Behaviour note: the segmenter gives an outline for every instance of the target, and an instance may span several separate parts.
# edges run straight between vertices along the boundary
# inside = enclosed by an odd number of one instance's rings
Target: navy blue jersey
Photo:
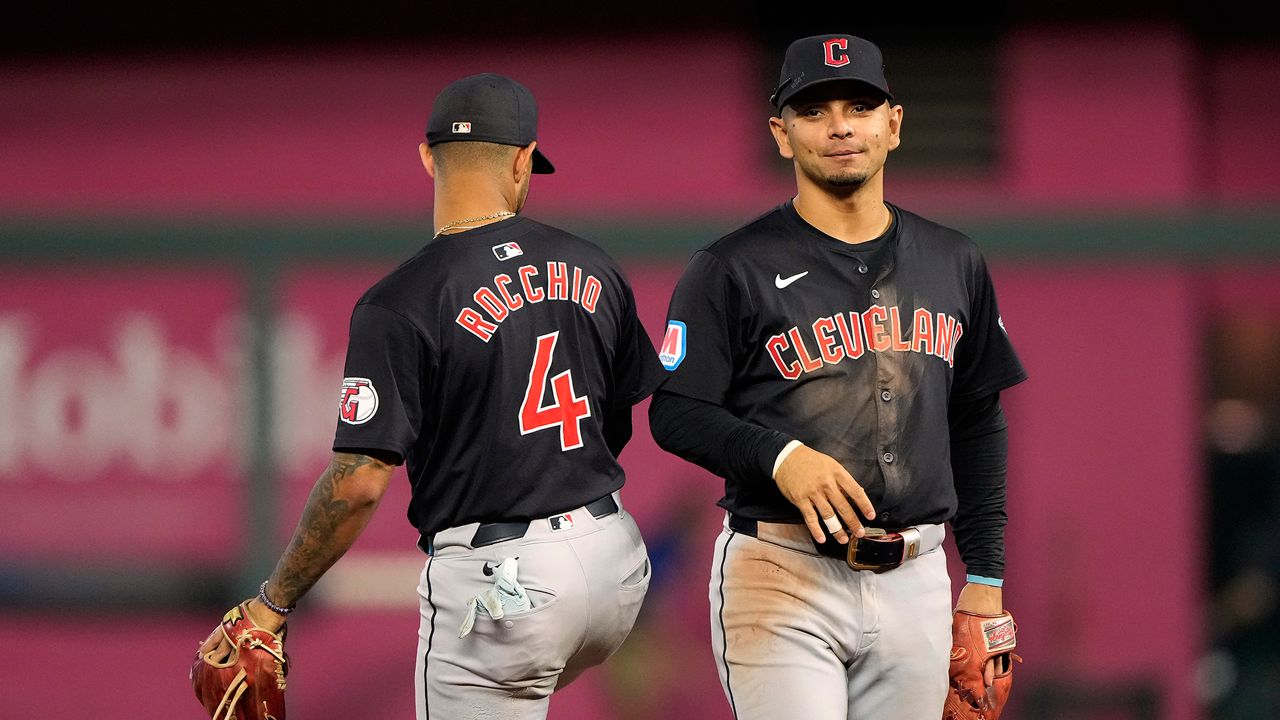
[[[866,243],[850,244],[826,235],[803,220],[789,202],[694,254],[672,297],[661,358],[671,373],[662,390],[723,406],[740,419],[784,433],[838,460],[865,490],[877,511],[877,524],[896,526],[944,522],[955,514],[957,500],[949,459],[948,405],[991,395],[1027,377],[1003,328],[991,279],[977,246],[962,234],[890,205],[894,220],[885,235]],[[727,477],[722,507],[748,518],[780,522],[801,522],[801,515],[768,477]]]
[[[665,378],[654,349],[637,318],[633,293],[623,273],[606,253],[585,240],[526,218],[519,217],[436,239],[366,292],[353,310],[334,450],[391,452],[404,459],[413,490],[408,519],[425,535],[465,523],[528,519],[557,513],[598,499],[622,486],[625,474],[605,442],[607,419],[645,398]]]

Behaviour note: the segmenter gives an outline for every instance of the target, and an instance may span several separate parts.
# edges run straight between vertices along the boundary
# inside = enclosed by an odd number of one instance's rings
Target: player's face
[[[770,124],[781,155],[794,161],[799,171],[811,182],[836,191],[856,190],[881,172],[889,152],[899,146],[902,115],[902,106],[891,106],[883,96],[869,91],[862,84],[828,83],[814,88],[789,102],[778,118],[771,118]]]

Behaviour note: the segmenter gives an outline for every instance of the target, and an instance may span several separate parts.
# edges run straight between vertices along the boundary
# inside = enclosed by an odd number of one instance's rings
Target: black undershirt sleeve
[[[622,451],[631,438],[633,430],[632,421],[632,405],[624,403],[622,405],[611,408],[602,429],[606,445],[615,458],[619,458]]]
[[[952,403],[949,409],[949,422],[951,430],[951,459],[958,502],[957,512],[952,521],[956,542],[968,574],[1000,579],[1004,576],[1005,556],[1004,531],[1007,524],[1006,501],[1006,479],[1008,448],[1008,427],[996,392],[975,399]]]
[[[773,465],[779,453],[791,438],[779,432],[743,421],[721,406],[682,395],[659,390],[654,395],[649,408],[650,429],[655,440],[660,447],[721,477],[747,482],[772,481]]]

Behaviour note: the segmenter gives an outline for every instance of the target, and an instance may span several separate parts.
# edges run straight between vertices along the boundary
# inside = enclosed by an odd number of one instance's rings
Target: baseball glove
[[[277,634],[256,625],[249,615],[243,602],[226,613],[221,624],[200,647],[190,671],[190,679],[198,699],[213,720],[285,720],[284,690],[289,661],[284,649],[285,627]]]
[[[950,658],[950,684],[943,712],[943,720],[998,720],[1007,700],[1012,684],[1012,663],[1022,659],[1011,651],[1016,648],[1016,624],[1008,611],[994,616],[958,610],[953,614],[953,645]],[[995,659],[994,683],[988,688],[983,678],[987,660]]]

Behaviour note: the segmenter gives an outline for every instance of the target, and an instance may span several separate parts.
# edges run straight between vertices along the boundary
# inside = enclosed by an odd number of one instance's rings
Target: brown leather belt
[[[921,533],[916,527],[910,527],[890,532],[883,529],[867,527],[865,537],[853,539],[845,546],[832,539],[822,543],[813,542],[814,549],[821,555],[846,561],[853,569],[880,571],[896,568],[919,554],[921,547]],[[728,524],[732,531],[759,538],[758,521],[730,513]]]

